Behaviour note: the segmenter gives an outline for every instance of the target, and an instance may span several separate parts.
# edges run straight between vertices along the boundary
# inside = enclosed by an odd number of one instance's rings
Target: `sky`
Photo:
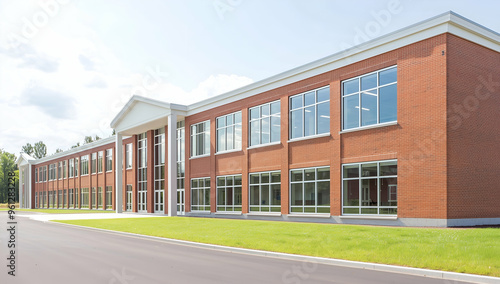
[[[22,0],[0,0],[0,149],[19,155],[22,145],[43,141],[47,146],[49,155],[60,149],[67,150],[88,135],[104,138],[111,136],[110,123],[133,94],[178,104],[190,104],[269,77],[451,10],[492,30],[500,32],[498,16],[500,1],[422,0],[306,0],[119,0]]]

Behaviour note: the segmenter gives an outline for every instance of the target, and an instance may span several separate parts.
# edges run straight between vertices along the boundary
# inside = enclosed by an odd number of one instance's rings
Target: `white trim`
[[[329,132],[327,133],[319,134],[307,136],[291,139],[287,141],[289,143],[311,139],[317,138],[326,137],[330,136],[332,134]]]
[[[210,157],[211,154],[210,153],[208,154],[201,155],[190,157],[189,160],[197,159],[199,158]]]
[[[251,216],[266,216],[277,217],[282,216],[282,213],[280,212],[248,212],[250,213],[246,213],[246,215]]]
[[[384,127],[398,125],[398,122],[396,121],[392,121],[394,122],[389,122],[376,124],[365,126],[354,128],[349,129],[338,132],[341,134],[359,131],[370,129],[372,129]]]
[[[233,150],[229,150],[215,153],[214,155],[217,155],[215,156],[219,155],[231,153],[237,152],[241,152],[244,150],[240,149],[231,149]]]
[[[357,215],[342,215],[338,216],[339,218],[344,219],[360,219],[379,220],[396,220],[399,218],[395,215],[365,215],[359,214]]]
[[[242,215],[242,212],[240,211],[218,211],[213,213],[216,215]]]
[[[247,150],[249,150],[259,148],[270,146],[278,145],[281,144],[281,141],[275,141],[277,142],[273,142],[264,144],[260,144],[248,147],[247,146]]]
[[[330,218],[331,216],[331,214],[329,213],[290,213],[286,216],[291,217],[304,217],[321,218]]]

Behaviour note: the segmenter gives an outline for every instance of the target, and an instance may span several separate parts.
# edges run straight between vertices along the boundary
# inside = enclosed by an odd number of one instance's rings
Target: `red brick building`
[[[21,171],[21,206],[35,208],[74,208],[156,213],[191,216],[412,226],[450,226],[500,224],[500,188],[495,179],[500,172],[500,35],[456,14],[449,12],[354,47],[227,93],[190,105],[179,105],[133,96],[112,122],[116,136],[38,160],[23,154],[18,161]]]

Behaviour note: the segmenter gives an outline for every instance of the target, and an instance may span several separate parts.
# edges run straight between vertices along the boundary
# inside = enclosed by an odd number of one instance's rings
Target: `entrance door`
[[[177,215],[185,215],[185,193],[184,189],[178,189],[177,192]]]
[[[147,212],[146,201],[147,203],[147,191],[143,190],[144,191],[138,191],[138,196],[137,201],[138,199],[138,212]]]
[[[132,211],[132,200],[133,196],[132,189],[127,187],[130,187],[128,186],[127,185],[126,198],[126,211]]]
[[[363,180],[362,183],[362,195],[361,202],[362,202],[361,206],[370,206],[371,201],[370,196],[370,181],[368,180]]]

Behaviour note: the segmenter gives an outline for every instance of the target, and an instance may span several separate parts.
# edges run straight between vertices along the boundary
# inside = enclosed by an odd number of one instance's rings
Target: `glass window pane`
[[[377,176],[377,164],[375,163],[371,163],[369,164],[365,164],[361,165],[361,175],[362,177]]]
[[[343,83],[343,96],[354,93],[359,91],[359,79],[357,78],[355,79],[344,82]]]
[[[316,202],[316,199],[315,194],[316,196],[315,189],[315,183],[305,183],[304,186],[304,205],[309,205],[314,206]]]
[[[292,183],[294,181],[303,181],[303,176],[302,178],[303,172],[302,170],[294,170],[292,171],[291,172],[291,179]]]
[[[224,186],[226,185],[225,181],[226,183],[226,179],[223,177],[218,177],[217,180],[217,186]]]
[[[290,99],[291,103],[291,108],[289,109],[294,109],[299,108],[303,106],[302,101],[302,95],[298,95],[300,96],[295,96]]]
[[[257,121],[252,121],[250,124],[250,136],[251,136],[250,140],[250,144],[251,146],[260,144],[260,120],[255,120]]]
[[[262,117],[269,116],[270,114],[270,108],[269,104],[266,104],[261,106],[261,115]]]
[[[261,127],[262,139],[261,143],[263,144],[271,142],[270,141],[270,117],[266,117],[261,120]]]
[[[330,96],[330,88],[328,87],[326,88],[322,88],[324,89],[317,90],[317,102],[320,102],[329,100]]]
[[[226,190],[223,188],[218,188],[217,191],[217,205],[225,205],[226,203]]]
[[[250,118],[251,120],[260,118],[260,109],[261,108],[258,107],[250,109]]]
[[[250,186],[250,205],[259,205],[260,200],[259,195],[259,186]]]
[[[330,205],[330,183],[329,181],[325,181],[323,182],[318,182],[317,185],[317,199],[318,197],[317,205],[320,206],[325,206]]]
[[[298,205],[302,206],[303,204],[302,183],[297,183],[299,184],[292,184],[291,187],[291,205]]]
[[[227,124],[225,122],[225,118],[224,116],[222,117],[217,118],[217,126],[218,128],[223,127]]]
[[[370,75],[364,76],[361,79],[361,90],[366,90],[371,89],[377,87],[377,73],[375,73]]]
[[[226,129],[224,129],[226,128],[217,130],[217,147],[218,151],[225,151],[226,149],[226,133],[225,135]]]
[[[392,161],[390,162],[381,162],[380,165],[380,176],[397,175],[397,163],[396,161]]]
[[[235,124],[240,123],[241,123],[241,118],[242,116],[241,111],[234,114],[234,122]]]
[[[307,106],[315,104],[315,91],[304,94],[304,106]]]
[[[304,121],[304,136],[308,136],[316,134],[315,131],[315,108],[316,107],[313,106],[305,108]]]
[[[359,206],[359,180],[346,180],[344,181],[343,190],[343,206]]]
[[[377,179],[363,179],[362,181],[361,194],[361,206],[378,206],[378,202],[377,191],[378,188],[377,183]]]
[[[327,168],[318,168],[317,171],[317,179],[319,180],[323,180],[330,179],[330,169],[329,167]]]
[[[261,183],[269,183],[269,173],[262,173],[261,176]]]
[[[271,182],[274,183],[279,183],[281,181],[280,176],[281,176],[280,172],[274,172],[272,173],[271,174]]]
[[[316,179],[316,171],[313,167],[312,169],[305,169],[304,172],[305,176],[304,180],[308,181],[312,181]]]
[[[271,138],[270,136],[271,141],[269,142],[276,142],[280,141],[280,118],[278,117],[273,117],[275,116],[271,117]]]
[[[230,114],[225,116],[226,118],[226,123],[228,126],[234,124],[233,119],[233,114]]]
[[[279,102],[275,102],[271,103],[270,109],[271,111],[271,115],[281,114],[280,113],[280,102],[278,101]]]
[[[362,123],[361,124],[362,126],[376,124],[377,122],[377,96],[365,93],[362,93],[361,101],[362,109],[361,118]],[[372,93],[377,91],[373,90],[369,92]]]
[[[347,129],[359,127],[359,95],[351,95],[353,96],[346,97],[344,98],[343,107],[343,121],[344,129]]]
[[[302,115],[302,109],[298,109],[300,110],[292,111],[291,114],[291,139],[301,137],[303,136],[302,131],[303,118]]]
[[[279,184],[275,184],[277,185],[271,185],[271,187],[272,201],[271,199],[272,204],[270,205],[281,205],[281,189]]]
[[[397,178],[381,178],[380,181],[380,206],[397,206]]]
[[[205,178],[204,181],[205,185],[204,186],[208,188],[210,188],[210,178]],[[200,186],[203,186],[201,182],[200,181]]]
[[[234,149],[241,149],[242,147],[242,128],[241,124],[237,124],[236,126],[235,124],[234,142]]]
[[[226,148],[227,150],[231,150],[234,149],[234,129],[233,127],[230,127],[226,128]]]
[[[270,205],[270,200],[269,185],[261,185],[261,205]]]
[[[250,174],[250,184],[258,184],[259,182],[259,174]]]
[[[380,123],[393,121],[397,121],[397,85],[396,84],[380,88]]]
[[[317,134],[328,133],[330,130],[330,125],[329,102],[325,102],[317,105],[317,130]]]
[[[379,85],[383,85],[395,82],[397,81],[397,67],[393,67],[393,68],[379,72]]]
[[[234,185],[239,186],[243,185],[242,184],[242,176],[240,175],[236,175],[238,176],[234,176]]]

